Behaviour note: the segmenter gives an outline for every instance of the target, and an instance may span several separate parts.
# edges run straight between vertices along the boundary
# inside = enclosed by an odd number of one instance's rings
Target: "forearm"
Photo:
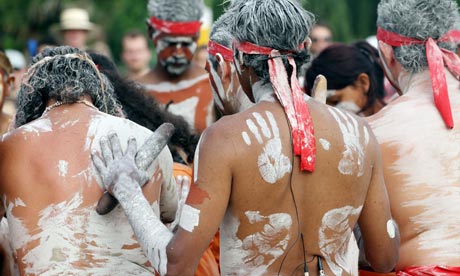
[[[141,189],[138,185],[132,185],[133,190],[128,191],[120,189],[114,189],[113,192],[119,201],[123,209],[144,252],[154,268],[162,275],[166,275],[167,261],[166,248],[173,235],[163,224],[153,210],[149,203],[144,196]],[[121,177],[118,181],[130,181],[130,179]]]

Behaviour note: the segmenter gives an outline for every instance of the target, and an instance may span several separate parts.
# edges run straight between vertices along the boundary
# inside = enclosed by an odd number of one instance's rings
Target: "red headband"
[[[180,22],[168,21],[159,19],[153,16],[149,18],[153,28],[161,32],[174,35],[194,35],[199,33],[201,25],[201,21]]]
[[[234,47],[245,54],[269,55],[268,63],[269,67],[270,79],[278,99],[284,108],[286,114],[291,128],[291,132],[294,150],[294,155],[300,156],[301,162],[301,170],[313,172],[315,168],[316,154],[316,144],[314,136],[313,122],[307,105],[304,99],[304,95],[298,82],[296,64],[292,56],[287,57],[289,62],[293,69],[289,86],[288,76],[281,57],[282,53],[292,53],[296,51],[282,51],[260,46],[247,42],[239,42],[234,40]]]
[[[210,40],[207,47],[208,53],[209,54],[214,56],[219,53],[220,54],[221,54],[225,61],[230,62],[234,61],[233,56],[233,50],[230,49],[216,42]]]
[[[440,113],[446,125],[450,129],[454,127],[445,74],[444,69],[445,65],[455,78],[460,79],[460,58],[454,52],[441,48],[440,49],[436,42],[460,42],[460,30],[451,30],[443,37],[436,41],[430,37],[425,40],[407,37],[379,28],[378,27],[377,35],[377,39],[391,46],[396,47],[411,45],[425,44],[426,48],[426,54],[432,82],[432,86],[435,105]]]

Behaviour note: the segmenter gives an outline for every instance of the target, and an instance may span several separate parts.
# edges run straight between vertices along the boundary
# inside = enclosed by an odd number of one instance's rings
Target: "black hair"
[[[305,91],[310,95],[314,84],[315,78],[320,74],[327,78],[327,89],[341,89],[353,84],[361,73],[365,73],[369,76],[370,84],[367,94],[368,99],[361,111],[366,110],[374,105],[376,101],[380,101],[383,105],[383,99],[385,95],[384,88],[384,75],[379,56],[378,51],[365,41],[359,41],[351,45],[341,44],[334,44],[323,50],[312,62],[306,72],[305,83]]]

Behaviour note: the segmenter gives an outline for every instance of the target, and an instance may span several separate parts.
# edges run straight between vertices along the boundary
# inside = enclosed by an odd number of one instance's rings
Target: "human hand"
[[[150,165],[155,160],[166,145],[169,139],[172,135],[174,131],[174,126],[171,124],[162,124],[145,142],[143,145],[135,155],[135,161],[136,167],[145,172]],[[114,143],[110,142],[112,148],[111,149],[107,140],[101,139],[101,147],[102,155],[107,166],[122,155],[122,150],[118,138],[116,134],[110,138]],[[113,195],[106,191],[100,199],[96,208],[96,211],[101,215],[107,214],[117,206],[118,201]],[[110,175],[103,163],[98,161],[99,168],[97,168],[101,174],[102,179],[106,188],[113,180],[113,175]],[[102,161],[95,153],[92,153],[93,161],[98,159]],[[105,172],[106,175],[102,175],[101,170]],[[140,186],[146,183],[141,181]],[[116,174],[121,173],[116,171],[114,173]],[[136,146],[132,144],[131,147]]]

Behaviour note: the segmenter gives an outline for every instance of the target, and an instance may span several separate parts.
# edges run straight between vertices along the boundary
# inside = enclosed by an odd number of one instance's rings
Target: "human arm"
[[[398,260],[399,254],[399,245],[400,239],[398,227],[391,214],[388,195],[384,182],[383,173],[382,160],[378,143],[369,128],[371,138],[368,147],[368,153],[373,159],[372,175],[364,205],[358,222],[361,232],[364,244],[365,255],[368,262],[372,269],[378,272],[389,272],[394,268]]]
[[[159,144],[157,140],[161,139],[160,135],[164,135],[171,136],[173,132],[174,128],[171,124],[162,124],[152,135],[150,139],[146,140],[142,147],[138,152],[135,157],[136,166],[141,170],[145,171],[153,161],[164,152],[164,145]],[[160,209],[162,222],[170,222],[174,220],[178,204],[177,192],[173,178],[169,176],[171,172],[163,172],[163,178],[160,196]],[[117,206],[118,202],[116,198],[112,194],[105,192],[99,201],[96,210],[100,215],[104,215],[110,212]],[[121,148],[117,143],[116,147],[119,148],[118,152],[114,152],[110,151],[106,153],[105,159],[111,158],[111,154],[116,154],[121,155]],[[163,167],[164,163],[159,165]],[[101,141],[102,144],[107,142]],[[111,140],[116,141],[112,137]],[[171,166],[170,170],[172,170],[172,163]],[[105,147],[109,146],[107,143]],[[115,135],[114,133],[109,136]]]
[[[202,150],[202,154],[196,154],[197,158],[202,158],[201,162],[196,160],[198,166],[212,167],[221,171],[202,169],[204,179],[199,175],[197,185],[192,185],[187,202],[182,213],[178,231],[175,237],[161,222],[143,196],[139,184],[144,182],[142,174],[134,164],[133,158],[129,158],[128,153],[132,155],[132,145],[128,147],[129,151],[123,158],[114,154],[115,160],[110,160],[111,154],[103,154],[104,158],[108,158],[107,165],[94,153],[92,154],[94,163],[101,175],[104,184],[118,199],[127,216],[132,227],[147,257],[157,271],[164,276],[168,271],[168,275],[193,275],[201,256],[216,232],[226,208],[230,191],[230,185],[231,179],[228,164],[222,160],[227,154],[220,143],[225,141],[211,135],[211,139],[204,133],[203,144],[198,148]],[[193,225],[198,211],[198,217],[206,217],[206,220],[198,221],[198,225]],[[226,180],[225,185],[217,187],[217,182],[221,180]],[[101,145],[103,151],[112,151],[109,147]]]

